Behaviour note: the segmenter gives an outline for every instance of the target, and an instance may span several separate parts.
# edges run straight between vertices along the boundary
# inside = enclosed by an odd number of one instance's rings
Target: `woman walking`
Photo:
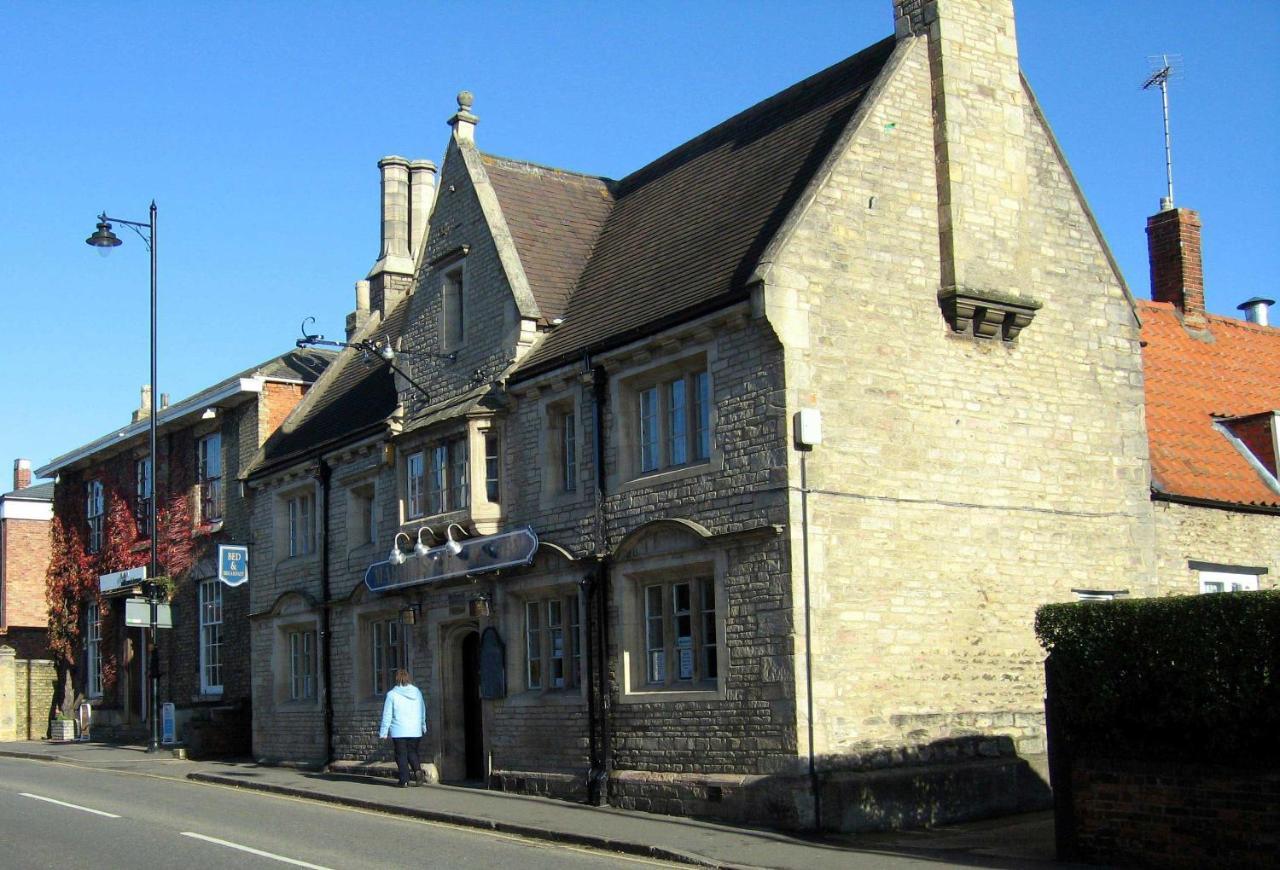
[[[411,780],[416,785],[421,785],[425,780],[419,757],[418,746],[420,739],[427,732],[425,701],[419,689],[411,683],[411,677],[406,669],[398,669],[395,676],[397,685],[387,692],[379,732],[379,738],[391,737],[394,747],[399,784],[401,788],[408,787]]]

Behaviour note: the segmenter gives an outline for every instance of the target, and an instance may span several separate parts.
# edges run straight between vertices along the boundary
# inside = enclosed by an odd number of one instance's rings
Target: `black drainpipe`
[[[588,791],[590,803],[597,806],[609,803],[608,780],[611,764],[611,701],[608,652],[609,637],[608,614],[609,563],[607,555],[607,537],[604,525],[604,500],[607,493],[606,482],[604,425],[608,388],[608,377],[604,367],[596,365],[593,369],[593,397],[596,494],[595,517],[595,566],[591,574],[588,613],[590,619],[593,604],[596,627],[596,642],[593,650],[595,665],[588,670],[598,675],[598,686],[593,682],[589,689],[589,698],[599,693],[598,709],[592,709],[593,726],[591,730],[593,739],[592,768]],[[585,360],[590,368],[589,355]]]
[[[331,467],[321,456],[318,460],[318,478],[322,488],[321,541],[321,588],[322,594],[321,615],[321,654],[324,665],[324,766],[326,770],[333,761],[333,749],[332,740],[334,713],[331,689],[332,683],[330,619],[331,594],[330,589],[330,491]]]

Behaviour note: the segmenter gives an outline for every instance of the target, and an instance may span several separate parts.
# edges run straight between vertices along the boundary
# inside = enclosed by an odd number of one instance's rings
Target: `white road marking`
[[[224,840],[192,832],[182,832],[182,835],[223,846],[292,865],[320,870],[331,870],[328,868],[299,860],[293,859]]]
[[[26,797],[43,801],[50,803],[91,813],[110,818],[121,818],[118,815],[62,801],[47,797],[23,792],[19,795]]]

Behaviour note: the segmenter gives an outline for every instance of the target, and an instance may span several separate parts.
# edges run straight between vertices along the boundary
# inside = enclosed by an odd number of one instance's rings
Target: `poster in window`
[[[691,648],[684,647],[679,650],[679,679],[692,679],[693,675],[693,652]]]

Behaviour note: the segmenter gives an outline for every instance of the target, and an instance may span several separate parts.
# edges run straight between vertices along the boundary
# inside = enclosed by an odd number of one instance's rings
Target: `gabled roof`
[[[1169,496],[1248,506],[1280,507],[1280,492],[1268,485],[1261,459],[1250,461],[1250,450],[1237,438],[1228,437],[1232,420],[1280,410],[1280,329],[1208,314],[1209,341],[1192,336],[1182,325],[1172,304],[1142,301],[1140,305],[1146,396],[1146,411],[1154,491]]]
[[[398,400],[393,371],[383,360],[370,358],[360,350],[348,349],[340,353],[327,374],[312,390],[281,427],[267,439],[247,476],[252,476],[299,459],[315,449],[360,436],[381,425],[395,410]],[[411,297],[406,297],[365,337],[375,343],[399,336],[403,331]]]
[[[761,254],[805,191],[891,55],[895,42],[892,36],[750,108],[612,185],[615,202],[568,302],[563,323],[522,363],[521,372],[532,372],[591,348],[604,348],[660,326],[672,319],[742,295]]]
[[[40,501],[52,501],[54,494],[55,481],[48,481],[32,485],[25,488],[0,494],[0,499]]]
[[[613,203],[606,180],[482,153],[485,172],[502,206],[502,212],[514,241],[531,290],[544,317],[549,320],[563,316],[572,289],[585,264]]]

